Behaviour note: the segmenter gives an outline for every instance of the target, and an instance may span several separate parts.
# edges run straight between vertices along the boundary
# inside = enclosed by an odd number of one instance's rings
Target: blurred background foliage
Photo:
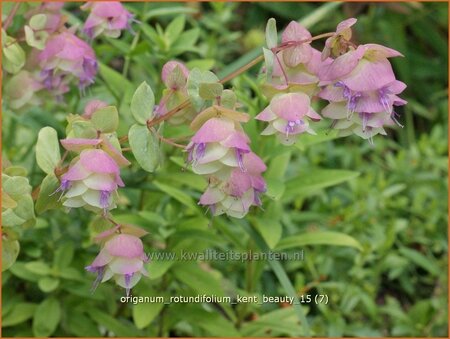
[[[54,127],[63,139],[66,114],[82,112],[85,102],[94,97],[118,105],[122,121],[119,134],[124,136],[132,122],[128,104],[139,82],[147,81],[159,98],[161,94],[160,69],[172,57],[187,62],[188,66],[213,70],[223,78],[259,54],[264,43],[264,30],[267,19],[275,16],[280,30],[291,20],[300,20],[314,35],[334,30],[339,21],[349,17],[358,17],[353,41],[357,43],[380,43],[400,51],[405,57],[392,60],[397,77],[409,86],[402,96],[410,103],[400,112],[404,128],[390,130],[387,137],[376,137],[374,146],[356,137],[334,139],[323,134],[317,138],[306,137],[291,148],[280,146],[273,139],[259,136],[262,126],[253,120],[244,126],[252,141],[253,148],[268,164],[267,178],[269,191],[264,199],[264,211],[255,211],[243,222],[221,217],[210,220],[195,203],[207,183],[183,168],[183,154],[167,145],[163,147],[164,165],[152,175],[134,167],[125,170],[123,176],[127,187],[121,191],[122,205],[113,213],[118,221],[135,223],[151,232],[144,240],[147,251],[200,251],[210,248],[235,251],[260,250],[261,241],[271,249],[304,250],[304,260],[283,262],[278,266],[265,262],[154,262],[149,264],[150,278],[142,281],[132,292],[135,296],[212,294],[219,295],[286,295],[286,282],[280,284],[280,270],[285,273],[297,293],[329,295],[328,305],[309,304],[302,307],[314,336],[447,336],[448,270],[447,212],[448,132],[448,3],[218,3],[127,3],[126,7],[136,15],[135,34],[126,33],[118,40],[103,38],[92,44],[102,65],[96,83],[81,97],[76,89],[65,96],[66,103],[49,102],[20,115],[3,108],[3,155],[13,163],[27,168],[32,188],[37,187],[44,177],[35,164],[34,149],[38,129],[47,125]],[[67,214],[62,211],[49,211],[39,215],[35,227],[26,230],[20,240],[21,250],[17,261],[2,277],[2,314],[3,336],[303,336],[306,330],[292,307],[282,304],[249,305],[183,304],[121,304],[119,299],[123,292],[111,284],[102,284],[93,295],[90,291],[92,277],[82,269],[95,257],[97,249],[90,241],[98,224],[90,213],[74,210]],[[254,116],[268,103],[259,92],[258,66],[228,84],[236,90],[245,111]],[[301,237],[322,231],[335,231],[351,236],[355,246],[309,245]],[[71,24],[81,24],[86,15],[76,3],[66,3],[65,10]],[[190,133],[187,127],[165,127],[166,136],[178,136]],[[23,24],[18,16],[10,30],[18,30]],[[253,237],[246,229],[256,230]]]

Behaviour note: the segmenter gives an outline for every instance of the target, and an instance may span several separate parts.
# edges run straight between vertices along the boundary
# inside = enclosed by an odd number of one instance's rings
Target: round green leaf
[[[15,262],[18,256],[20,249],[20,245],[18,241],[16,240],[9,240],[4,238],[6,237],[2,237],[2,271],[4,271],[10,268]]]
[[[145,170],[149,172],[153,172],[159,164],[160,160],[160,152],[159,148],[158,139],[155,135],[150,132],[146,126],[139,125],[135,124],[130,128],[128,137],[132,152],[136,159],[139,165]]]
[[[51,127],[44,127],[39,131],[36,147],[36,158],[38,166],[46,173],[53,173],[55,168],[61,159],[60,155],[60,151],[58,138],[56,130]]]
[[[142,125],[146,125],[147,121],[153,116],[153,109],[155,102],[154,94],[150,86],[144,81],[137,89],[134,94],[131,101],[131,111],[133,116],[137,123]]]
[[[103,133],[110,133],[114,132],[118,128],[119,122],[119,115],[116,106],[108,106],[98,110],[94,112],[91,118],[91,121],[95,129]]]

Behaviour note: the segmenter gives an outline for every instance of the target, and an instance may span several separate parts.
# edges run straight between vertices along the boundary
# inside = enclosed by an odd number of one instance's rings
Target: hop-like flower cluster
[[[356,23],[356,19],[350,18],[340,23],[337,27],[336,32],[327,39],[322,53],[310,46],[311,34],[297,22],[291,22],[283,33],[281,45],[272,49],[273,57],[267,60],[273,72],[262,88],[264,93],[271,101],[268,107],[259,114],[256,119],[268,122],[268,126],[261,134],[266,135],[276,134],[282,143],[288,145],[295,143],[297,135],[305,132],[314,133],[310,126],[310,121],[318,121],[322,119],[310,106],[315,96],[330,102],[321,112],[324,117],[333,119],[332,128],[339,130],[340,135],[355,134],[370,141],[375,134],[386,134],[384,126],[397,122],[394,107],[406,104],[398,95],[406,88],[405,84],[396,80],[388,58],[402,55],[395,50],[376,44],[370,44],[355,46],[350,40],[352,36],[351,27]]]
[[[98,274],[93,287],[95,290],[99,283],[105,282],[112,279],[120,286],[126,289],[127,296],[130,290],[138,283],[142,276],[148,276],[148,273],[143,264],[148,262],[148,258],[145,254],[143,244],[140,237],[148,233],[138,228],[130,225],[122,226],[119,225],[98,235],[95,240],[102,245],[100,252],[91,264],[85,268],[87,271]],[[127,233],[130,229],[133,232]]]
[[[95,210],[99,209],[106,211],[115,208],[114,197],[118,187],[123,187],[124,184],[120,177],[120,171],[119,167],[113,159],[104,151],[100,149],[84,149],[69,169],[61,178],[61,184],[60,188],[64,193],[65,200],[62,205],[71,208],[75,208],[87,206]],[[69,143],[86,146],[90,144],[99,143],[97,140],[90,141],[81,139],[74,139],[63,142],[66,147]]]
[[[83,27],[84,32],[88,37],[92,39],[102,34],[109,37],[116,38],[120,36],[122,30],[127,29],[131,29],[130,23],[133,17],[133,15],[125,9],[123,5],[119,2],[88,2],[81,7],[81,9],[91,11]]]
[[[58,89],[63,93],[67,91],[67,77],[71,75],[75,77],[79,80],[79,86],[81,89],[94,82],[94,78],[97,72],[98,66],[93,49],[85,42],[70,32],[66,31],[51,37],[48,41],[43,51],[38,56],[39,63],[42,69],[43,84],[49,89]]]
[[[73,125],[78,123],[80,129],[87,133],[92,127],[90,120],[92,116],[104,108],[106,104],[102,101],[94,100],[87,104],[83,116],[73,116],[71,124],[69,128],[68,138],[61,140],[61,144],[68,151],[74,152],[78,154],[71,162],[67,171],[60,178],[61,184],[57,191],[62,193],[61,198],[65,207],[72,208],[77,208],[82,207],[96,212],[101,211],[105,214],[110,210],[116,207],[117,193],[117,188],[125,186],[120,176],[120,167],[129,165],[129,161],[121,154],[120,148],[115,147],[111,142],[115,138],[115,133],[105,134],[101,133],[95,138],[82,138],[75,134],[73,130]]]
[[[199,204],[209,206],[213,215],[226,214],[238,218],[244,217],[252,205],[261,206],[259,195],[267,189],[261,174],[267,169],[262,160],[252,152],[249,145],[250,141],[239,122],[232,117],[248,119],[244,114],[228,110],[215,105],[199,115],[195,120],[201,120],[203,115],[208,115],[213,111],[222,112],[206,120],[201,126],[191,140],[186,149],[188,153],[188,162],[192,164],[193,172],[207,177],[209,185],[207,189],[200,199]]]
[[[354,133],[362,138],[371,140],[377,134],[385,134],[384,125],[392,125],[396,120],[394,106],[403,105],[407,102],[397,96],[407,87],[404,83],[396,79],[388,58],[402,55],[398,51],[376,44],[366,44],[344,54],[335,59],[332,63],[323,68],[319,74],[323,88],[318,97],[328,100],[330,104],[321,111],[323,115],[334,120],[333,127],[340,130],[341,135],[348,135]]]

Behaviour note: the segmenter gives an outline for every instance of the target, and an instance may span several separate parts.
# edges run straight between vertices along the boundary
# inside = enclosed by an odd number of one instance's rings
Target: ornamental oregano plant
[[[185,157],[185,169],[207,179],[207,187],[197,202],[213,217],[224,215],[233,218],[246,218],[255,209],[264,209],[263,199],[268,186],[264,178],[266,163],[257,153],[246,132],[246,124],[253,119],[259,120],[260,140],[272,138],[289,148],[307,134],[316,135],[316,123],[321,120],[328,120],[328,132],[340,136],[356,135],[372,144],[376,135],[386,135],[385,128],[399,123],[395,107],[407,104],[398,96],[407,86],[396,78],[388,58],[402,56],[399,52],[378,44],[356,45],[352,40],[352,27],[358,20],[350,18],[338,24],[336,31],[314,36],[298,22],[292,21],[278,37],[275,19],[268,20],[265,34],[267,43],[258,57],[222,80],[212,72],[196,68],[190,69],[180,60],[169,60],[161,70],[161,80],[166,89],[156,95],[146,81],[139,85],[131,99],[130,110],[135,123],[129,127],[127,135],[118,135],[119,115],[118,108],[99,99],[87,103],[83,112],[67,114],[65,136],[59,140],[57,131],[50,126],[40,129],[36,146],[36,162],[47,175],[39,186],[31,188],[24,170],[3,161],[2,186],[3,270],[8,269],[14,262],[19,250],[19,240],[22,229],[33,225],[36,213],[41,214],[50,209],[62,209],[70,213],[75,209],[83,209],[102,220],[103,226],[94,239],[100,248],[99,253],[85,269],[97,275],[94,285],[111,280],[129,292],[142,278],[149,275],[144,265],[149,261],[141,239],[148,233],[135,225],[121,223],[115,220],[114,209],[122,203],[120,190],[128,184],[121,176],[121,169],[130,166],[150,172],[157,171],[163,157],[162,144],[179,149],[179,154]],[[98,38],[116,39],[126,29],[132,31],[134,18],[120,2],[91,2],[80,7],[89,14],[81,29],[68,26],[68,18],[60,11],[64,3],[44,3],[31,6],[24,15],[26,21],[16,37],[7,35],[10,22],[4,22],[2,38],[5,104],[13,111],[20,112],[49,100],[64,102],[66,93],[74,86],[78,86],[81,96],[95,81],[99,68],[99,61],[90,45]],[[229,81],[263,61],[257,90],[270,102],[255,117],[245,113],[233,88],[227,87]],[[176,139],[164,137],[166,131],[180,126],[189,126],[191,132]],[[135,159],[123,156],[125,151],[131,151]],[[312,46],[323,46],[321,51]]]

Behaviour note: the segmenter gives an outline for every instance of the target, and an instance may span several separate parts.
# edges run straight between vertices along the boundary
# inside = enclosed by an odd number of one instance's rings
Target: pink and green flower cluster
[[[200,198],[199,204],[209,207],[213,215],[226,214],[233,217],[242,218],[248,213],[250,206],[261,206],[260,194],[266,191],[266,184],[261,174],[266,170],[265,164],[251,149],[249,145],[250,141],[239,122],[232,118],[234,114],[248,119],[244,114],[232,111],[231,115],[225,116],[229,111],[216,105],[213,109],[218,110],[218,114],[208,119],[203,123],[192,138],[186,149],[188,153],[188,161],[192,166],[193,172],[207,177],[209,185],[207,189]],[[225,114],[219,114],[222,109]]]
[[[95,239],[101,246],[100,252],[91,264],[86,267],[87,271],[98,274],[93,286],[94,290],[99,284],[112,279],[118,285],[126,289],[126,294],[129,295],[130,291],[140,280],[142,276],[148,276],[148,272],[143,265],[148,262],[148,258],[144,251],[144,247],[140,237],[145,236],[146,232],[134,226],[128,225],[116,225],[115,227],[98,235]]]
[[[330,102],[321,112],[323,117],[332,119],[331,127],[339,131],[339,135],[355,134],[371,142],[375,134],[386,134],[384,127],[398,123],[394,107],[403,105],[407,102],[398,96],[406,87],[404,83],[397,80],[388,58],[402,56],[398,51],[376,44],[354,45],[350,40],[352,36],[351,28],[357,21],[351,17],[338,25],[335,33],[328,37],[322,53],[310,46],[312,36],[306,29],[296,22],[291,22],[283,33],[281,45],[271,50],[274,56],[271,65],[272,73],[262,88],[264,93],[272,102],[255,118],[269,123],[262,135],[277,135],[281,143],[290,145],[296,142],[297,136],[305,132],[314,133],[310,123],[323,119],[311,108],[311,104],[317,97]]]

